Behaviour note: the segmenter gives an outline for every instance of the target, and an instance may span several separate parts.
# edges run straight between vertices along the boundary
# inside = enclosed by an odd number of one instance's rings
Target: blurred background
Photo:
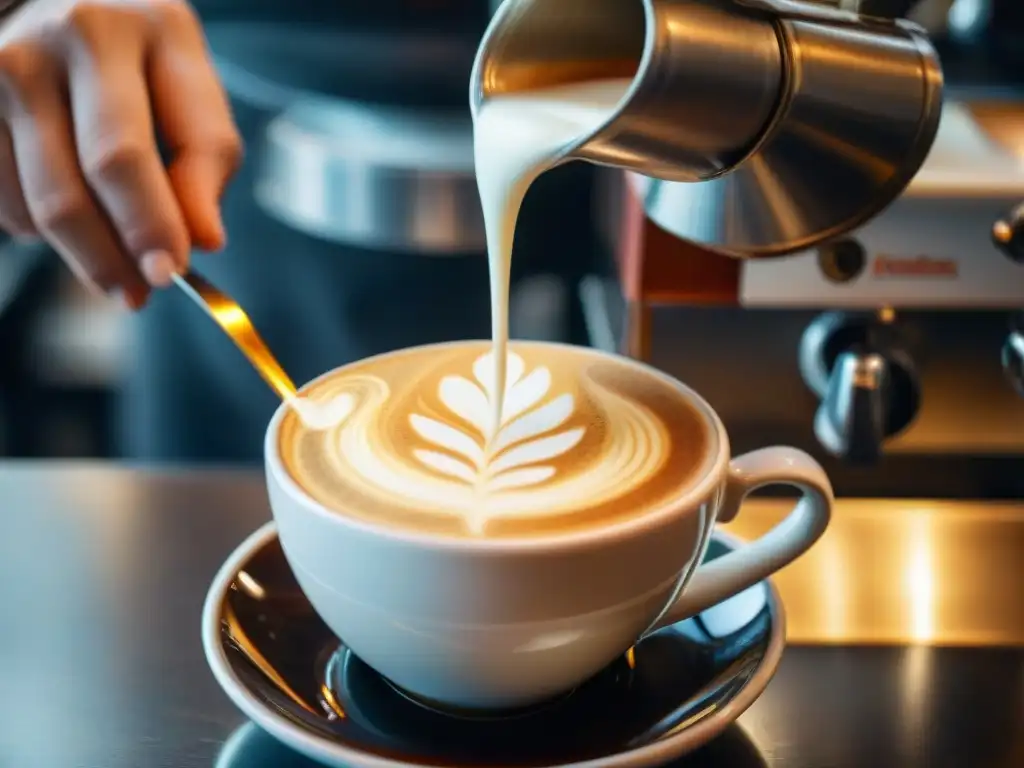
[[[823,458],[843,495],[1010,497],[1024,495],[1019,463],[1024,450],[1024,406],[1012,352],[1024,303],[1024,268],[991,245],[991,224],[1024,198],[1024,4],[1016,0],[923,0],[912,11],[939,47],[948,85],[946,112],[927,194],[913,191],[861,232],[791,259],[746,265],[707,255],[671,236],[671,226],[649,220],[635,182],[579,163],[558,168],[531,189],[517,233],[512,316],[513,336],[568,341],[627,352],[664,368],[704,393],[726,421],[737,451],[776,441],[797,444]],[[197,266],[241,302],[297,382],[356,358],[417,343],[489,335],[486,266],[472,166],[467,86],[472,57],[494,4],[485,0],[403,0],[374,4],[293,4],[283,16],[280,1],[199,3],[212,51],[247,144],[247,163],[228,191],[225,206],[229,246],[224,254],[197,257]],[[0,457],[103,457],[189,463],[256,463],[274,398],[226,341],[179,295],[164,291],[138,317],[84,292],[54,255],[36,246],[5,241],[0,255]],[[880,426],[847,423],[838,440],[823,435],[821,403],[843,394],[841,358],[867,348],[885,357],[891,376],[876,406],[885,414]]]

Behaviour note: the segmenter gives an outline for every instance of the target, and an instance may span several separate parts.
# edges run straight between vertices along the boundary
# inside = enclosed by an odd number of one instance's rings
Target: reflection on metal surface
[[[900,707],[905,719],[902,728],[898,729],[898,737],[903,743],[903,749],[913,750],[913,744],[910,740],[919,738],[926,731],[928,706],[932,700],[932,689],[934,681],[935,649],[927,646],[916,646],[908,650],[905,662],[900,671],[897,691]]]
[[[261,600],[265,597],[265,591],[263,587],[245,571],[241,571],[238,575],[238,584],[252,599]]]
[[[961,646],[1024,646],[1024,602],[1020,596],[1024,539],[1024,504],[969,504],[934,501],[840,500],[830,528],[817,545],[774,577],[789,614],[788,639],[793,643],[891,644]],[[755,500],[725,529],[745,538],[759,537],[790,510],[790,501]]]
[[[285,401],[295,397],[296,387],[259,335],[248,316],[236,301],[218,289],[197,273],[191,270],[183,276],[174,275],[175,283],[201,308],[205,311],[236,345],[272,389]]]
[[[1004,101],[974,101],[966,104],[974,120],[982,129],[988,137],[1018,157],[1024,158],[1024,100],[1006,100]]]
[[[272,216],[301,231],[326,240],[365,248],[441,256],[482,252],[485,248],[482,213],[474,173],[471,118],[461,110],[442,111],[375,106],[322,99],[297,103],[275,118],[267,129],[255,190],[256,201]]]
[[[928,642],[935,640],[935,581],[933,577],[935,566],[935,560],[933,550],[934,542],[926,519],[919,515],[914,515],[910,521],[909,554],[903,575],[903,586],[911,608],[908,616],[910,637],[916,642]]]
[[[334,718],[345,718],[346,715],[340,704],[337,701],[334,693],[325,681],[320,688],[320,695],[323,703],[327,711],[327,715],[329,719]]]
[[[233,646],[288,699],[303,710],[311,714],[316,714],[314,709],[295,691],[252,642],[240,623],[236,614],[229,605],[225,610],[223,621],[223,629],[225,634],[230,640]]]
[[[892,202],[919,168],[932,143],[939,121],[943,85],[938,58],[921,28],[901,20],[881,23],[817,3],[761,0],[728,3],[699,0],[507,0],[496,13],[477,54],[469,89],[473,111],[494,95],[563,83],[567,79],[632,78],[632,86],[604,126],[562,148],[566,156],[633,171],[650,218],[668,232],[715,250],[748,257],[775,256],[796,252],[855,228]]]
[[[1018,264],[1024,264],[1024,203],[1021,203],[994,223],[992,231],[992,237],[996,245],[1009,259]]]

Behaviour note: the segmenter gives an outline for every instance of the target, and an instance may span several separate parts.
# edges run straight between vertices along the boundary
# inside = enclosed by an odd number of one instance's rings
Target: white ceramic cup
[[[519,539],[451,538],[375,524],[325,508],[305,493],[287,473],[278,453],[278,431],[287,406],[281,406],[270,423],[265,442],[266,470],[271,505],[285,555],[302,589],[323,620],[355,654],[397,686],[430,702],[461,708],[497,709],[531,705],[569,690],[601,670],[647,633],[692,615],[754,585],[805,552],[826,530],[834,501],[830,482],[820,465],[806,453],[789,447],[764,448],[730,460],[728,437],[718,416],[699,395],[657,370],[633,361],[638,375],[658,377],[673,384],[705,418],[709,427],[707,470],[697,483],[667,506],[604,527]],[[764,536],[698,569],[714,524],[734,519],[744,498],[757,487],[777,484],[795,486],[803,495],[789,515]]]

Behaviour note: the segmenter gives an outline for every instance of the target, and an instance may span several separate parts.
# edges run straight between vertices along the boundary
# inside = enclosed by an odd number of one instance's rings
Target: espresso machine
[[[633,175],[612,191],[628,209],[625,226],[609,236],[621,293],[589,289],[603,307],[618,303],[619,343],[626,351],[670,368],[710,397],[741,443],[783,437],[824,458],[840,495],[1020,497],[1024,487],[1015,477],[1024,453],[1024,216],[1024,94],[988,82],[960,84],[947,78],[939,127],[924,163],[899,195],[871,219],[807,246],[791,248],[776,236],[771,246],[787,252],[783,258],[761,258],[755,248],[739,260],[723,260],[712,254],[725,240],[708,237],[709,212],[695,219],[694,203],[709,205],[706,192]],[[839,179],[834,189],[823,189],[822,209],[848,191]],[[729,205],[722,202],[718,232],[730,232]],[[990,14],[1010,4],[986,4]],[[693,338],[706,335],[722,347]]]
[[[641,73],[620,114],[566,154],[623,170],[604,173],[599,193],[607,266],[579,286],[593,344],[647,360],[703,392],[727,424],[736,452],[774,441],[798,445],[823,459],[840,496],[1019,498],[1024,492],[1019,468],[1024,452],[1021,320],[1024,298],[1020,200],[1024,200],[1024,93],[1014,91],[1019,77],[1005,43],[1020,34],[1019,13],[1009,2],[987,1],[971,32],[977,40],[1003,42],[981,67],[956,67],[950,80],[924,26],[906,18],[920,3],[864,0],[767,0],[562,3],[521,0],[491,27],[474,71],[473,97],[554,81],[560,71],[618,77],[631,60]],[[933,28],[959,8],[961,18],[949,57],[963,56],[965,1],[932,15]]]

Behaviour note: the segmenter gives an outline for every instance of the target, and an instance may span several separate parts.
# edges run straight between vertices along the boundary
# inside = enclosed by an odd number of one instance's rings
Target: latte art
[[[489,344],[476,342],[408,350],[356,364],[321,379],[304,393],[308,403],[286,417],[281,430],[281,454],[296,481],[327,507],[372,520],[467,536],[522,535],[534,530],[581,526],[634,512],[661,502],[692,480],[706,450],[706,429],[701,418],[670,385],[593,352],[539,344],[514,344],[508,354],[500,424],[494,425],[494,366]],[[330,424],[303,416],[328,402],[338,420]],[[679,439],[682,428],[693,442],[684,446]]]
[[[288,400],[288,405],[299,417],[306,426],[311,429],[324,430],[338,425],[344,422],[355,407],[355,399],[349,394],[344,392],[333,398],[326,400],[313,400],[305,397],[295,396]]]
[[[415,413],[410,416],[410,424],[423,439],[444,451],[417,449],[412,453],[424,465],[472,488],[477,496],[486,497],[513,489],[533,486],[550,479],[557,473],[554,466],[537,464],[559,457],[578,445],[585,431],[585,426],[557,432],[573,415],[575,402],[571,393],[548,399],[552,381],[547,367],[537,367],[524,378],[524,360],[514,352],[507,355],[505,392],[502,401],[502,418],[496,435],[491,415],[497,398],[493,375],[493,351],[477,358],[473,366],[475,382],[460,376],[447,376],[439,384],[438,398],[458,421],[447,423]],[[464,432],[459,423],[471,426]]]

